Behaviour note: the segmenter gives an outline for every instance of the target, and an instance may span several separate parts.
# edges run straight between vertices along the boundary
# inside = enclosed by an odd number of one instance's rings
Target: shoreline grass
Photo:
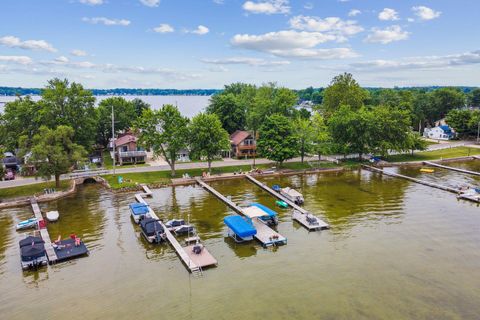
[[[460,147],[456,147],[445,149],[429,151],[417,152],[413,154],[409,154],[393,155],[386,158],[387,161],[392,162],[407,162],[418,161],[439,160],[443,159],[463,157],[475,155],[480,155],[480,148],[475,148],[462,146]]]
[[[57,191],[67,191],[70,187],[70,180],[60,180],[61,185],[59,189],[55,187],[55,181],[50,181],[33,184],[29,185],[13,187],[9,188],[0,188],[0,200],[5,200],[18,197],[38,195],[39,194],[43,194],[45,189],[49,188],[53,188]]]

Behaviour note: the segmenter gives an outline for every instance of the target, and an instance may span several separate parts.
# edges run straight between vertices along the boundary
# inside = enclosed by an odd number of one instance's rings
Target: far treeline
[[[229,135],[237,130],[250,130],[257,141],[259,155],[281,164],[288,159],[299,156],[303,159],[307,155],[350,154],[375,154],[386,157],[390,151],[405,152],[425,149],[425,144],[420,135],[421,129],[444,117],[451,118],[457,113],[462,112],[466,105],[480,106],[480,89],[472,89],[468,94],[457,88],[441,88],[433,90],[412,89],[408,90],[382,89],[366,90],[357,83],[351,74],[345,73],[335,77],[325,90],[308,89],[299,93],[293,90],[270,83],[260,86],[242,83],[227,84],[222,91],[214,95],[205,111],[190,119],[182,115],[176,106],[165,105],[155,109],[140,99],[129,101],[121,97],[112,97],[102,100],[96,107],[94,93],[80,84],[58,79],[50,80],[41,93],[41,99],[36,102],[27,96],[6,104],[0,121],[0,151],[18,151],[18,155],[37,168],[38,175],[45,177],[55,176],[58,183],[60,175],[71,170],[94,149],[106,149],[111,135],[111,114],[113,106],[115,117],[115,135],[129,129],[137,131],[140,143],[168,161],[173,175],[178,154],[185,149],[189,150],[191,159],[205,159],[210,165],[222,152],[230,149]],[[309,94],[314,106],[308,109],[296,105]]]

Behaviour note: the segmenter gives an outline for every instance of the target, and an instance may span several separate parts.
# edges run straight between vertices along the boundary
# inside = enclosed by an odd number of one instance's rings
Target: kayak
[[[16,230],[22,230],[31,228],[35,228],[37,225],[37,219],[35,218],[30,218],[30,219],[22,221],[16,225]]]
[[[421,171],[419,172],[428,173],[433,173],[434,171],[434,169],[428,168],[423,168],[419,170]]]
[[[288,208],[288,204],[285,202],[281,200],[277,200],[276,203],[276,205],[282,208]]]

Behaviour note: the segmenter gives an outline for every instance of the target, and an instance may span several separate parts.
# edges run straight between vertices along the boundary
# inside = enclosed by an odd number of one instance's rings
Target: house
[[[189,150],[185,149],[180,149],[178,152],[177,157],[177,161],[182,162],[190,162],[190,155]]]
[[[423,135],[427,138],[437,140],[449,140],[454,138],[455,136],[455,132],[447,125],[442,125],[432,128],[425,128]]]
[[[141,147],[137,145],[138,138],[133,134],[128,132],[118,137],[115,141],[115,157],[116,161],[119,165],[128,164],[146,163],[147,154],[145,150]]]
[[[242,158],[247,157],[252,157],[256,156],[256,142],[253,136],[250,132],[237,130],[230,135],[231,148],[231,152],[230,157]]]

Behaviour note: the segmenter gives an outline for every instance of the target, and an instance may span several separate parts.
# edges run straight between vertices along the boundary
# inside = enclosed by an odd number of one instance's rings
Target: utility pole
[[[112,142],[113,160],[113,174],[115,175],[116,156],[115,143],[114,125],[114,107],[112,103],[112,111],[111,115],[112,121]]]

